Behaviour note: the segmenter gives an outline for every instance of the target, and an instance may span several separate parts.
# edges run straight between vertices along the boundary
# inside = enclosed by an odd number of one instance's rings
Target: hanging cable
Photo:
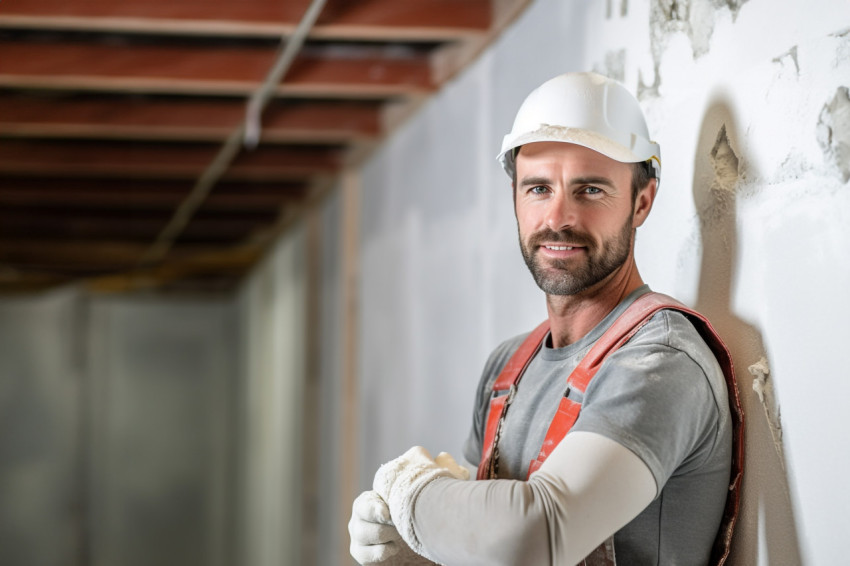
[[[170,220],[138,262],[138,266],[150,266],[165,257],[217,182],[219,181],[240,151],[242,145],[251,149],[256,148],[261,136],[261,114],[297,55],[325,5],[326,0],[313,0],[290,38],[283,37],[284,43],[274,65],[259,88],[255,90],[248,102],[245,119],[227,138],[217,154],[198,179],[190,192],[177,208]]]

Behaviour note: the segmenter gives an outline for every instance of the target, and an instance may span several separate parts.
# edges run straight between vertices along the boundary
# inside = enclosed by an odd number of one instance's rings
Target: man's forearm
[[[545,513],[539,497],[527,482],[509,480],[465,481],[441,479],[428,485],[417,499],[414,516],[414,524],[418,537],[430,558],[441,564],[551,564]]]
[[[638,514],[655,497],[656,487],[651,472],[637,456],[612,440],[592,433],[575,433],[565,438],[535,475],[528,482],[512,480],[460,481],[441,477],[422,490],[414,507],[414,529],[428,557],[442,564],[574,564]]]

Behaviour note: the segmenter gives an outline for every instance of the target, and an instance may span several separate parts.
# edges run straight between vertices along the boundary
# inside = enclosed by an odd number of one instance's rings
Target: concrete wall
[[[363,167],[360,357],[360,488],[367,488],[376,467],[414,444],[458,453],[469,426],[473,389],[487,353],[501,340],[528,329],[545,315],[542,297],[529,278],[518,254],[508,181],[493,159],[525,93],[545,79],[568,70],[594,69],[620,79],[639,96],[665,161],[661,191],[647,225],[638,231],[637,258],[644,277],[654,289],[673,294],[709,314],[732,348],[749,421],[744,508],[734,556],[736,564],[832,564],[844,561],[843,533],[850,532],[850,491],[844,489],[843,473],[850,465],[850,428],[842,402],[850,391],[841,349],[848,343],[850,211],[850,4],[842,0],[652,1],[569,2],[538,0],[478,62],[442,90]]]

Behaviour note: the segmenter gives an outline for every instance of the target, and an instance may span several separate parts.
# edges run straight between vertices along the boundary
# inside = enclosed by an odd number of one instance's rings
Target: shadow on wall
[[[699,216],[702,246],[702,259],[696,308],[707,316],[726,342],[734,360],[745,418],[745,466],[742,505],[730,560],[733,565],[767,564],[796,566],[802,563],[782,446],[778,407],[774,401],[769,374],[769,356],[759,329],[736,316],[732,307],[732,288],[737,260],[736,199],[744,178],[757,178],[756,170],[740,152],[734,115],[726,100],[714,100],[704,116],[695,157],[693,192],[695,207]],[[768,556],[757,556],[761,545]]]

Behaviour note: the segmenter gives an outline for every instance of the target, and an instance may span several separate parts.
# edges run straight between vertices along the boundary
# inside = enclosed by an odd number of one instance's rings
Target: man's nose
[[[574,202],[565,195],[561,193],[557,193],[551,198],[547,204],[545,222],[550,229],[557,232],[576,225],[577,210]]]

